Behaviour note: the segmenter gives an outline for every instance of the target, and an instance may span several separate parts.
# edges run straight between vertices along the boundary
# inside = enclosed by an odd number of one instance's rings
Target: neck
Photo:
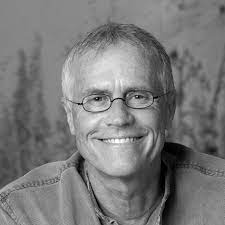
[[[144,168],[140,171],[133,175],[128,177],[112,177],[100,172],[95,168],[91,165],[87,163],[87,166],[89,177],[93,191],[100,207],[106,215],[117,220],[121,224],[145,224],[140,221],[146,221],[151,214],[155,207],[154,207],[159,199],[162,193],[162,187],[160,177],[161,160],[159,159],[154,162],[150,164],[148,168]]]

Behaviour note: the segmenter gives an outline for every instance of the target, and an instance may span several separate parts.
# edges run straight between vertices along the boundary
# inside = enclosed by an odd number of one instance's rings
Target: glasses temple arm
[[[79,105],[83,105],[83,103],[75,102],[67,98],[65,98],[66,100],[72,103]]]
[[[156,99],[157,99],[170,93],[174,92],[174,90],[170,91],[169,91],[161,95],[155,96],[153,96],[153,100]]]

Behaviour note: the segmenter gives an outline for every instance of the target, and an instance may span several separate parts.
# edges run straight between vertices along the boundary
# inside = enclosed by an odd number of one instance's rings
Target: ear
[[[75,135],[74,119],[73,118],[72,108],[65,99],[66,98],[62,98],[62,100],[61,101],[66,112],[67,120],[70,130],[71,134],[74,135]]]
[[[166,108],[167,113],[166,124],[166,129],[169,130],[172,126],[172,122],[174,117],[176,106],[176,92],[174,91],[170,93],[169,93],[167,97],[166,107],[167,109]]]

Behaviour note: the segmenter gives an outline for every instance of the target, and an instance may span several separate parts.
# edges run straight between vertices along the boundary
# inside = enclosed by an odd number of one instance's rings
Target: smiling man
[[[175,108],[175,91],[169,57],[160,43],[150,34],[144,30],[134,25],[110,23],[99,27],[89,33],[74,45],[67,58],[63,67],[62,77],[63,103],[71,133],[77,141],[76,152],[66,161],[47,164],[32,171],[23,177],[5,187],[0,193],[0,224],[36,225],[40,224],[47,225],[110,225],[157,225],[161,224],[170,225],[220,225],[224,224],[224,187],[225,183],[224,160],[195,152],[181,145],[169,143],[165,140],[173,119]]]

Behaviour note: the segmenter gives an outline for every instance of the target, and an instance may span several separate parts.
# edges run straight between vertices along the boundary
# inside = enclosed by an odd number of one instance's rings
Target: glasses
[[[159,98],[169,93],[169,92],[163,94],[158,96],[153,96],[153,94],[149,91],[143,90],[140,90],[136,91],[131,91],[126,94],[124,98],[117,98],[111,99],[110,95],[102,94],[94,94],[87,96],[83,98],[82,102],[75,102],[68,99],[65,99],[70,102],[78,105],[82,105],[84,110],[88,112],[102,112],[107,110],[111,107],[112,103],[116,100],[122,100],[127,107],[134,109],[142,109],[146,108],[150,106],[154,103],[154,100]]]

